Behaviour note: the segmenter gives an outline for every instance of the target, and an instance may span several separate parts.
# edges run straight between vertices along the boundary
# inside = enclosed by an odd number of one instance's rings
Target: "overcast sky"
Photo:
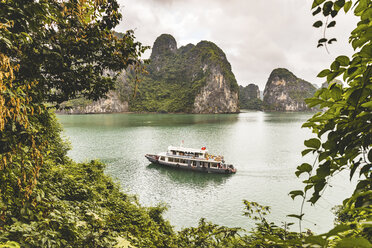
[[[316,48],[317,40],[322,38],[322,30],[311,27],[318,18],[311,16],[311,0],[118,0],[124,18],[116,30],[120,32],[130,29],[134,30],[136,38],[145,45],[152,46],[156,38],[163,33],[168,33],[175,37],[178,47],[191,43],[195,44],[202,40],[207,40],[215,43],[225,52],[239,85],[257,84],[262,91],[272,70],[279,67],[287,68],[297,76],[310,82],[320,85],[324,80],[315,78],[319,71],[328,67],[335,57],[342,54],[351,55],[352,51],[351,46],[347,43],[350,32],[356,24],[356,20],[350,13],[346,15],[342,13],[336,19],[337,23],[336,27],[327,30],[327,36],[331,38],[336,37],[338,41],[329,47],[330,55],[322,48]],[[148,51],[143,58],[148,58],[152,51]]]

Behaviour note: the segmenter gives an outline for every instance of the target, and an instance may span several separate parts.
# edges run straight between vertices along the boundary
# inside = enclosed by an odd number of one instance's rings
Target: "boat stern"
[[[229,173],[234,174],[238,171],[237,170],[233,165],[229,164],[230,165],[227,165]]]

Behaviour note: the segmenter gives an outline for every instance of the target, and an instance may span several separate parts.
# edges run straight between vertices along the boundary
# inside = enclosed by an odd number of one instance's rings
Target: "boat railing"
[[[186,158],[184,157],[191,158],[195,158],[193,157],[197,158],[201,158],[202,157],[197,157],[190,155],[177,155],[170,153],[166,153],[167,156],[178,157]]]
[[[167,156],[171,156],[177,158],[184,158],[193,159],[202,160],[218,162],[223,163],[225,162],[223,156],[216,155],[212,155],[208,154],[206,157],[202,157],[198,156],[198,157],[191,155],[179,155],[167,152],[166,155]]]

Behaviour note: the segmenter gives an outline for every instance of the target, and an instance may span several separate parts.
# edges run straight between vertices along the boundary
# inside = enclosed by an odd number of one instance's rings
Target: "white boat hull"
[[[192,165],[192,159],[183,158],[188,163],[179,163],[171,162],[160,160],[161,156],[152,154],[146,154],[145,157],[152,163],[161,165],[177,169],[180,169],[194,171],[209,173],[226,174],[231,174],[236,173],[236,169],[235,168],[231,168],[227,166],[225,168],[221,167],[222,168],[214,167],[209,167],[201,166],[198,164],[195,166]]]

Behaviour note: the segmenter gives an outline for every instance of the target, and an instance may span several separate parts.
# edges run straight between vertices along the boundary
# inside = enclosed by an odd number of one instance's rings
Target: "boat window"
[[[179,159],[174,159],[174,162],[179,162]]]
[[[196,161],[194,161],[192,162],[193,166],[196,166]]]
[[[172,151],[172,154],[175,155],[176,155],[176,151]]]
[[[179,156],[180,154],[181,156],[185,154],[183,152],[179,152]]]
[[[173,162],[173,158],[169,157],[168,160],[169,162]]]
[[[166,158],[162,157],[159,159],[164,161],[165,159]]]

